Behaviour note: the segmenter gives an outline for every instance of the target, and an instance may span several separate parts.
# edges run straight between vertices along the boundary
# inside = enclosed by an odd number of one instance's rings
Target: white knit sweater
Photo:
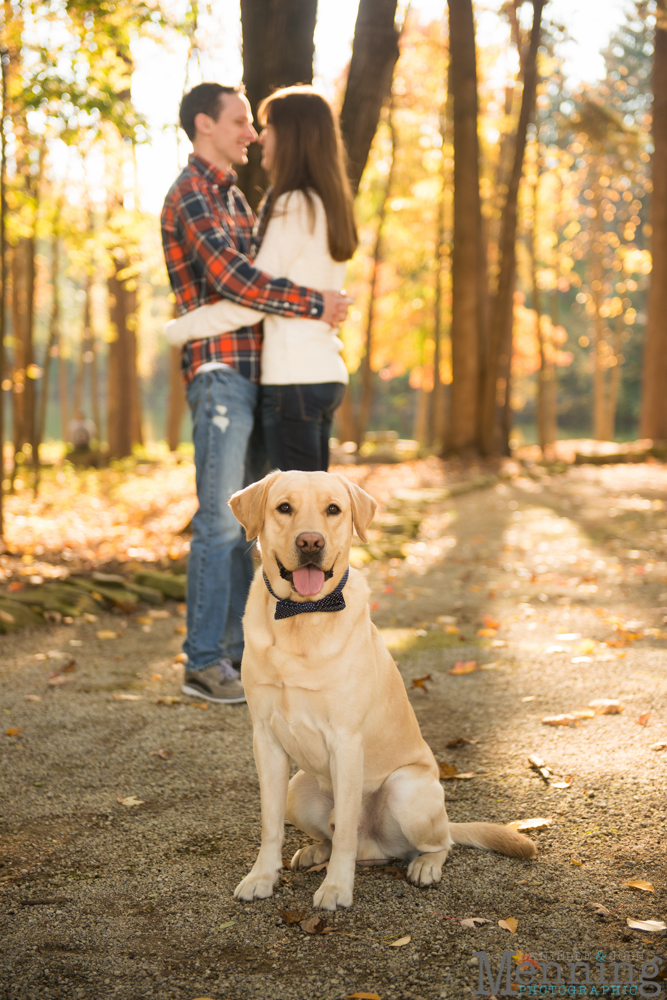
[[[264,334],[261,361],[261,383],[269,385],[305,384],[335,382],[348,384],[348,373],[341,356],[342,342],[328,324],[314,319],[290,318],[264,313],[224,300],[195,309],[166,324],[166,335],[171,344],[180,346],[189,340],[211,337],[264,320]],[[334,261],[329,253],[326,215],[321,199],[313,192],[314,221],[313,225],[305,196],[300,190],[283,194],[276,202],[259,252],[254,262],[257,267],[272,276],[285,277],[299,285],[322,291],[342,289],[347,264]]]

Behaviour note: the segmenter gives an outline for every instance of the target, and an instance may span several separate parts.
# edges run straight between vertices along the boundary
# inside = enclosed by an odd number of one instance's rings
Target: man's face
[[[195,116],[195,125],[198,133],[211,148],[211,152],[215,154],[215,163],[229,167],[247,162],[247,146],[257,139],[257,134],[252,125],[252,116],[249,103],[243,94],[227,94],[222,96],[222,108],[216,121],[202,113]]]

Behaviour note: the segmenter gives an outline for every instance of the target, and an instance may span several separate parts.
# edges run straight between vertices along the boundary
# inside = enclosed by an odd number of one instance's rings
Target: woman
[[[343,148],[337,121],[330,104],[310,87],[291,87],[276,92],[260,104],[258,118],[263,127],[259,140],[263,148],[262,165],[268,172],[272,185],[262,218],[266,230],[255,263],[258,268],[274,276],[286,277],[300,285],[324,289],[343,288],[346,265],[357,245],[352,199],[346,173]],[[261,364],[261,405],[262,421],[271,467],[284,470],[327,471],[329,455],[328,444],[334,412],[343,400],[348,374],[341,356],[342,343],[329,326],[319,320],[287,318],[263,313],[224,300],[198,308],[167,324],[167,339],[178,346],[190,339],[216,335],[265,320]]]

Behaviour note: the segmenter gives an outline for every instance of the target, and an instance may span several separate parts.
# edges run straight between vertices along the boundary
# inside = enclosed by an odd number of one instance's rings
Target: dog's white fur
[[[454,843],[496,850],[514,857],[532,858],[537,853],[532,840],[499,825],[483,823],[449,824],[437,762],[423,739],[400,674],[369,615],[368,588],[362,574],[352,569],[343,592],[346,606],[342,611],[306,613],[275,621],[276,599],[270,595],[259,568],[251,587],[244,620],[245,645],[242,678],[254,726],[254,750],[261,791],[262,837],[260,852],[250,873],[236,886],[235,897],[247,901],[272,895],[281,865],[285,818],[316,841],[296,852],[290,865],[296,870],[329,860],[327,876],[315,894],[314,906],[329,910],[352,905],[356,859],[400,858],[409,861],[408,878],[420,887],[441,881],[441,867]],[[298,601],[319,599],[334,590],[347,569],[353,526],[364,541],[377,504],[368,494],[342,477],[326,473],[276,472],[231,497],[230,506],[251,539],[259,535],[263,568],[276,595]],[[321,568],[334,571],[315,598],[302,598],[281,575],[278,560],[288,571],[299,567],[301,554],[295,540],[303,532],[316,532],[325,539]],[[290,757],[301,770],[289,780]]]

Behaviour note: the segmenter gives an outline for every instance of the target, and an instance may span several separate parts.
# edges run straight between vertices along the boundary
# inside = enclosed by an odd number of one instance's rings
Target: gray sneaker
[[[182,690],[186,694],[220,703],[244,703],[246,699],[239,673],[233,666],[230,658],[224,658],[220,663],[211,665],[204,670],[196,671],[190,671],[186,668]]]

